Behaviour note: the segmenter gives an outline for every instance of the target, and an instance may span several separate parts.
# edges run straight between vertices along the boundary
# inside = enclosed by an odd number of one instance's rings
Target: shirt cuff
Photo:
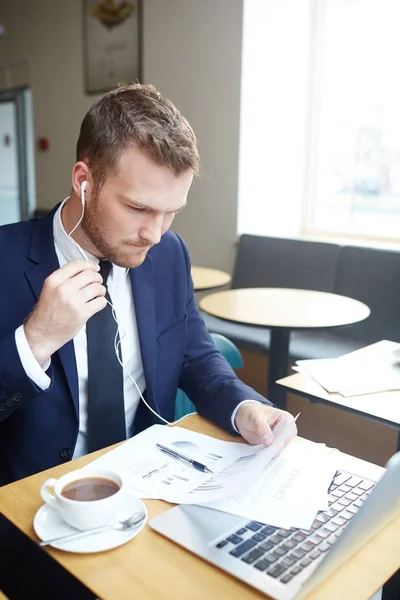
[[[40,365],[33,354],[26,337],[23,324],[15,330],[15,340],[18,353],[23,367],[28,377],[41,389],[45,391],[51,386],[51,380],[45,372],[50,366],[51,362],[49,358],[43,365]]]
[[[255,403],[260,404],[260,402],[256,400],[249,400],[251,399],[242,401],[237,405],[232,414],[231,419],[232,428],[238,433],[240,433],[237,428],[235,424],[235,421],[236,415],[238,411],[241,406],[247,403]]]

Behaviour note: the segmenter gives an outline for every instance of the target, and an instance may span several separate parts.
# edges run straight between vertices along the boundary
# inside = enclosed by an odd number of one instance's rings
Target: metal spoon
[[[70,534],[40,542],[38,546],[44,546],[60,542],[72,540],[96,533],[112,529],[126,531],[136,528],[142,523],[146,516],[143,510],[135,513],[128,518],[124,520],[102,527]]]

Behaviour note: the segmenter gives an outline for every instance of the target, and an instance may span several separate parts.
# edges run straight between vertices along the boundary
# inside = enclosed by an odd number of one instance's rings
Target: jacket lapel
[[[149,254],[143,263],[139,267],[130,270],[130,275],[132,287],[141,352],[146,385],[146,389],[147,401],[155,406],[158,411],[155,399],[154,390],[154,383],[157,339],[156,332],[154,294],[154,284],[152,258]]]
[[[46,278],[59,267],[57,256],[55,251],[53,233],[53,221],[54,215],[58,207],[58,204],[49,214],[33,223],[32,228],[31,246],[29,252],[29,259],[35,264],[25,272],[25,276],[30,286],[36,300],[38,300]],[[74,347],[72,340],[58,350],[58,354],[65,373],[77,416],[79,415],[79,393],[78,378]]]

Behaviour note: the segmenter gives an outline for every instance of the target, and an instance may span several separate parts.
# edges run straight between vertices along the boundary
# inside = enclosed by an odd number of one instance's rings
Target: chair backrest
[[[243,360],[240,351],[233,342],[224,336],[216,333],[210,333],[217,350],[222,354],[233,369],[242,368],[243,366]],[[175,420],[179,419],[188,414],[195,412],[195,408],[193,404],[186,394],[178,388],[175,405]]]
[[[339,259],[335,289],[335,293],[356,299],[368,305],[372,314],[364,321],[357,324],[340,329],[341,335],[361,340],[370,343],[384,339],[400,342],[400,252],[360,247],[345,246],[341,250]]]
[[[243,360],[240,352],[236,345],[229,339],[222,335],[217,333],[210,333],[212,338],[215,346],[218,351],[225,357],[227,361],[233,369],[243,368]]]
[[[240,237],[232,284],[232,288],[273,287],[281,287],[332,292],[334,288],[336,271],[340,247],[339,245],[328,243],[249,235],[245,234]]]

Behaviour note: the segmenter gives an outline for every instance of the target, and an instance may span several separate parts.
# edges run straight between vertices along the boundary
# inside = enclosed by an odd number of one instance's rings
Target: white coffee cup
[[[113,519],[122,496],[126,490],[122,475],[107,469],[86,469],[78,470],[71,472],[57,479],[53,478],[49,479],[42,484],[40,492],[43,499],[46,503],[57,509],[61,517],[70,525],[75,528],[82,530],[88,530],[107,525]],[[87,500],[71,499],[64,496],[62,492],[67,493],[66,489],[68,485],[78,481],[82,486],[83,480],[94,479],[92,478],[111,481],[118,486],[118,490],[106,497],[99,499]]]

